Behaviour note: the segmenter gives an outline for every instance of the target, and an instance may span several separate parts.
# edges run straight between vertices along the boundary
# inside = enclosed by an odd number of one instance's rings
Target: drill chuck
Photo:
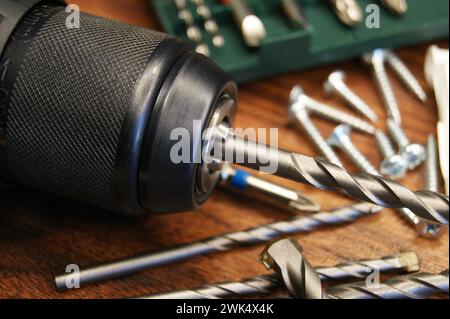
[[[226,74],[206,58],[193,52],[187,44],[165,34],[119,23],[80,12],[80,28],[71,28],[66,25],[68,14],[58,2],[30,0],[18,1],[2,0],[0,4],[0,149],[0,180],[23,185],[117,212],[133,215],[193,210],[205,201],[219,180],[221,172],[212,172],[193,159],[196,151],[202,147],[202,132],[212,125],[233,121],[236,95],[236,86]],[[179,128],[189,135],[192,161],[175,164],[170,160],[171,148],[179,141],[170,133]],[[201,132],[194,125],[194,121],[198,122]]]

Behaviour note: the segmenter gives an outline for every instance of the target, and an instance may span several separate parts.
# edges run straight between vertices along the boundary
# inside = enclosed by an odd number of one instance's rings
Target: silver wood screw
[[[360,119],[345,112],[340,111],[334,108],[319,102],[306,95],[303,90],[300,86],[296,86],[292,89],[297,93],[297,99],[301,101],[307,108],[311,113],[336,123],[342,124],[346,124],[355,129],[361,132],[367,133],[373,135],[376,129],[374,126]]]
[[[363,172],[370,174],[379,176],[380,174],[378,171],[369,161],[355,146],[352,142],[350,137],[351,129],[348,125],[343,124],[335,128],[332,135],[328,140],[328,144],[332,146],[336,147],[343,151]]]
[[[390,50],[386,50],[385,55],[386,61],[388,64],[401,80],[409,91],[411,91],[417,98],[423,102],[426,102],[428,98],[426,93],[410,70],[408,68],[398,56],[394,52]]]
[[[289,112],[290,119],[293,121],[297,121],[315,146],[327,160],[339,166],[344,167],[336,154],[326,141],[318,129],[311,120],[308,114],[306,107],[298,97],[299,97],[301,93],[298,87],[294,87],[291,91],[290,95]]]
[[[363,56],[363,60],[368,64],[372,66],[375,80],[379,89],[381,95],[384,101],[385,106],[388,113],[388,117],[394,119],[399,125],[402,122],[400,110],[396,97],[387,74],[384,63],[385,63],[385,53],[383,49],[377,49],[371,53],[367,53]]]
[[[391,142],[386,134],[382,130],[376,130],[375,135],[378,147],[383,155],[384,159],[381,164],[380,169],[381,174],[393,179],[398,179],[404,177],[408,168],[407,164],[404,158],[400,155],[396,153]]]
[[[393,139],[397,145],[401,154],[406,161],[410,170],[414,169],[425,161],[426,157],[426,152],[424,146],[414,143],[412,144],[404,131],[401,126],[392,119],[388,119],[387,123],[390,135]]]
[[[338,70],[330,74],[327,80],[325,81],[324,86],[325,91],[327,94],[336,93],[344,99],[348,105],[358,112],[366,117],[373,122],[377,122],[378,118],[375,112],[357,95],[348,87],[344,81],[346,76],[343,71]]]

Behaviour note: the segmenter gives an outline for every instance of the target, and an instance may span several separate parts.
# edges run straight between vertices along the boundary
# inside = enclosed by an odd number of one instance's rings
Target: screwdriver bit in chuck
[[[246,140],[235,135],[230,129],[222,127],[217,129],[218,133],[213,138],[211,149],[207,150],[208,154],[220,161],[235,161],[237,165],[245,166],[252,169],[264,171],[268,163],[277,163],[277,169],[275,175],[325,190],[340,190],[355,199],[388,208],[408,208],[415,214],[425,219],[447,225],[449,212],[449,197],[438,193],[429,191],[421,191],[415,192],[396,182],[383,177],[366,174],[353,174],[338,166],[323,160],[281,150],[277,148],[263,145],[254,141]],[[216,154],[215,149],[221,150]]]
[[[248,296],[256,296],[269,295],[283,288],[283,283],[276,274],[258,276],[244,280],[240,282],[228,282],[209,284],[195,289],[183,290],[154,295],[138,297],[138,299],[195,299],[240,298]],[[417,271],[419,266],[419,260],[416,254],[412,252],[407,252],[385,257],[380,259],[370,260],[351,261],[331,267],[319,267],[314,270],[320,275],[321,280],[332,281],[355,279],[362,279],[377,270],[383,273],[400,271],[407,272]]]
[[[265,243],[271,240],[288,235],[311,231],[324,226],[336,225],[348,223],[356,220],[361,217],[370,215],[380,212],[381,208],[374,205],[361,203],[327,212],[323,212],[306,216],[296,216],[286,220],[272,223],[241,231],[223,234],[188,244],[180,245],[176,247],[157,252],[153,252],[129,258],[111,262],[81,270],[79,274],[80,286],[91,283],[99,282],[124,276],[133,274],[143,270],[171,264],[176,262],[180,262],[198,256],[221,252],[228,251],[236,247]],[[61,274],[55,278],[55,283],[58,290],[67,290],[67,281],[72,279],[70,274]]]

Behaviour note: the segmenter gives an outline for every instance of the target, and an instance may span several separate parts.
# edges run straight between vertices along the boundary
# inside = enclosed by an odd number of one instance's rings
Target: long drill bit
[[[144,296],[138,298],[140,299],[209,299],[240,298],[248,296],[259,296],[272,294],[278,290],[283,288],[283,283],[276,274],[271,274],[251,278],[238,282],[226,282],[206,285],[195,289],[183,290],[154,295]],[[400,271],[409,272],[417,271],[419,266],[419,257],[413,252],[406,252],[390,256],[384,257],[379,259],[371,260],[350,261],[331,267],[319,267],[315,268],[321,280],[332,281],[354,279],[359,280],[363,279],[376,270],[383,273]]]
[[[389,208],[408,208],[415,214],[425,219],[447,225],[449,212],[449,197],[435,192],[427,191],[414,192],[398,183],[380,176],[365,174],[351,174],[341,167],[323,160],[285,151],[238,137],[228,128],[222,127],[214,137],[211,145],[212,149],[207,149],[209,155],[217,159],[262,171],[270,167],[270,172],[278,176],[326,190],[340,190],[358,200]],[[278,168],[272,171],[274,167]]]
[[[449,294],[449,274],[448,270],[440,274],[418,273],[402,276],[392,278],[384,283],[368,285],[366,281],[341,285],[325,290],[323,289],[319,273],[311,266],[302,253],[302,249],[295,239],[282,239],[269,244],[261,256],[261,260],[266,267],[275,271],[275,272],[284,283],[290,293],[294,298],[311,299],[394,299],[423,299],[439,293]]]
[[[449,294],[449,269],[439,274],[424,273],[425,272],[402,276],[395,277],[385,282],[375,286],[369,286],[364,282],[342,285],[327,290],[328,297],[332,299],[425,299],[437,294]]]
[[[241,231],[223,234],[188,244],[181,245],[158,252],[152,252],[138,256],[111,262],[89,268],[83,269],[78,273],[81,286],[91,283],[99,282],[132,274],[140,271],[170,264],[186,260],[196,256],[228,251],[236,247],[265,243],[278,237],[305,232],[311,231],[324,226],[344,224],[354,221],[361,217],[370,215],[380,212],[381,208],[372,204],[360,203],[354,205],[341,208],[328,212],[323,212],[306,216],[296,216],[286,220],[272,223]],[[55,283],[58,290],[62,291],[67,289],[67,282],[72,280],[72,274],[61,274],[55,278]]]

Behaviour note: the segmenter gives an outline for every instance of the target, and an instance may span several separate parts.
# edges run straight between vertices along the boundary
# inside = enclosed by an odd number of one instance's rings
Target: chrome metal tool
[[[304,212],[317,212],[320,210],[321,206],[310,197],[298,191],[263,179],[253,175],[245,171],[233,168],[230,164],[225,164],[222,170],[222,185],[227,188],[239,193],[244,193],[250,196],[255,197],[259,200],[268,202],[282,208]]]
[[[182,290],[152,295],[138,297],[138,299],[197,299],[240,298],[250,296],[260,296],[272,294],[279,290],[284,288],[282,280],[275,274],[252,277],[238,282],[228,282],[208,284],[204,286],[187,290]],[[330,267],[318,267],[314,270],[319,274],[321,281],[331,281],[335,282],[345,280],[361,280],[376,271],[383,273],[396,272],[410,272],[417,271],[419,266],[419,260],[417,255],[413,252],[407,252],[371,260],[364,260],[350,261]]]

